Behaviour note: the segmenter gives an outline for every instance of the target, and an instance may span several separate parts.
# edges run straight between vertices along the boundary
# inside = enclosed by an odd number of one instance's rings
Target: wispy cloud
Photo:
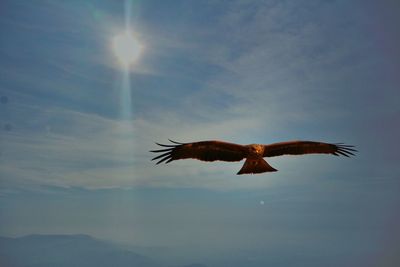
[[[27,34],[14,32],[12,38],[25,38],[33,45],[21,55],[15,53],[22,44],[11,46],[11,41],[5,44],[4,51],[13,55],[0,65],[4,78],[1,83],[2,94],[9,96],[11,102],[1,106],[4,115],[0,117],[1,123],[12,123],[12,132],[1,131],[2,143],[1,170],[5,187],[22,186],[26,184],[93,187],[168,186],[227,188],[235,188],[269,186],[269,181],[283,177],[280,172],[267,180],[256,176],[241,181],[234,175],[242,163],[223,163],[177,162],[170,166],[153,166],[149,150],[154,148],[154,142],[166,142],[168,138],[184,142],[211,139],[220,139],[240,143],[267,143],[289,139],[313,139],[333,142],[362,140],[365,145],[369,139],[358,137],[365,129],[356,124],[365,114],[379,113],[381,109],[371,111],[366,104],[373,103],[372,98],[359,96],[374,95],[377,84],[372,75],[379,64],[379,54],[371,52],[362,15],[346,16],[344,20],[333,19],[332,11],[352,13],[351,5],[344,8],[343,4],[327,3],[262,2],[235,1],[222,5],[211,1],[198,10],[211,19],[205,24],[200,18],[181,17],[187,24],[157,16],[150,22],[151,4],[137,16],[135,26],[146,46],[143,56],[131,73],[133,121],[120,120],[121,110],[120,73],[108,48],[109,38],[121,22],[114,7],[108,12],[89,4],[79,11],[74,5],[52,4],[12,26],[8,20],[18,18],[18,13],[0,21]],[[75,16],[63,15],[56,23],[60,24],[60,32],[54,32],[54,27],[33,18],[48,13],[48,9],[69,10],[78,14],[89,12],[80,22],[75,20]],[[311,157],[320,167],[305,171],[303,176],[314,175],[323,169],[336,168],[336,161],[328,162]],[[282,167],[294,175],[307,159],[284,159]],[[29,41],[33,34],[40,34],[46,42]],[[386,105],[379,103],[382,110],[394,113]],[[82,30],[70,30],[70,26],[80,26]],[[29,26],[30,19],[36,23]]]
[[[195,126],[178,120],[162,116],[152,121],[137,119],[131,122],[109,119],[96,115],[56,108],[43,110],[39,108],[18,106],[19,114],[13,113],[12,121],[25,122],[18,125],[11,131],[2,134],[2,156],[1,167],[4,187],[22,186],[27,184],[67,186],[79,186],[95,188],[110,187],[128,187],[140,185],[155,186],[180,186],[184,187],[201,186],[212,186],[213,182],[204,177],[196,182],[197,178],[201,176],[221,175],[228,168],[219,166],[200,166],[192,163],[177,165],[173,168],[167,169],[162,167],[156,168],[150,160],[152,156],[149,150],[155,147],[154,141],[164,142],[168,140],[157,140],[157,137],[172,138],[183,141],[190,141],[202,138],[215,138],[232,135],[232,137],[250,127],[255,128],[254,122],[246,120],[238,124],[238,120],[220,123],[214,122],[199,123]],[[178,136],[173,128],[180,127],[181,131]],[[231,166],[232,171],[239,166]],[[181,168],[187,169],[182,173]]]
[[[153,141],[164,142],[168,137],[184,142],[208,139],[226,139],[239,142],[247,139],[251,140],[250,128],[257,133],[260,129],[257,120],[243,119],[228,120],[221,122],[215,121],[199,122],[194,125],[188,122],[188,118],[178,118],[174,115],[163,114],[146,120],[138,118],[131,121],[122,121],[106,118],[96,115],[56,108],[43,110],[36,108],[18,106],[19,116],[12,119],[19,122],[26,121],[12,131],[2,134],[2,157],[1,166],[3,188],[8,190],[18,188],[49,186],[100,188],[146,186],[181,187],[201,187],[218,189],[255,188],[269,186],[282,176],[277,175],[265,177],[253,176],[244,179],[235,175],[242,163],[204,163],[192,161],[176,162],[169,165],[155,165],[150,160],[153,155],[148,151],[156,147]],[[311,160],[287,160],[276,165],[286,169],[285,175],[289,172],[293,176],[302,164],[312,166]],[[319,161],[321,168],[328,169],[325,162]],[[300,167],[305,174],[309,168]],[[321,172],[311,168],[314,175]]]

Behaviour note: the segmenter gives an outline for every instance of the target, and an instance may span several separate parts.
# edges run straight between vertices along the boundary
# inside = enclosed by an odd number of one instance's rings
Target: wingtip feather
[[[168,139],[169,141],[175,144],[179,145],[183,145],[184,143],[179,142],[171,140],[172,139]]]
[[[168,163],[174,160],[173,156],[172,155],[173,150],[177,147],[184,144],[184,143],[177,142],[170,139],[168,139],[172,144],[163,144],[156,142],[154,143],[158,145],[158,146],[165,147],[167,148],[163,149],[152,150],[149,152],[156,153],[162,153],[156,156],[157,157],[152,158],[152,162],[154,160],[159,160],[156,162],[156,166],[157,165],[163,162]]]
[[[335,150],[332,154],[336,155],[339,154],[347,157],[354,156],[355,156],[355,153],[358,152],[354,147],[353,145],[346,145],[342,143],[336,143],[336,152]]]

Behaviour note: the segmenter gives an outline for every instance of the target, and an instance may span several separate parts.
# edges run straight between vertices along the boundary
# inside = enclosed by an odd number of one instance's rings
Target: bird
[[[215,140],[186,143],[181,143],[168,139],[172,144],[155,143],[163,149],[152,150],[149,152],[158,153],[152,160],[158,160],[155,164],[159,164],[163,162],[168,163],[172,161],[184,159],[195,159],[208,162],[215,161],[222,161],[233,162],[245,159],[243,166],[236,175],[249,174],[258,174],[268,172],[276,172],[277,170],[266,162],[263,157],[272,157],[286,155],[323,154],[331,154],[337,156],[343,155],[347,157],[354,156],[357,151],[353,145],[347,145],[343,143],[329,143],[310,141],[291,141],[268,144],[255,144],[243,145]]]

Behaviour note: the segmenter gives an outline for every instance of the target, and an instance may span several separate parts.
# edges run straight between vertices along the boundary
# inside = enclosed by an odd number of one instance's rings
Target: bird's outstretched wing
[[[181,143],[170,140],[169,141],[173,143],[168,145],[155,143],[160,146],[165,147],[165,149],[153,150],[149,152],[162,153],[151,160],[158,160],[157,164],[164,162],[168,163],[174,160],[185,159],[191,158],[200,160],[205,161],[214,161],[218,160],[223,161],[238,161],[242,160],[245,156],[245,150],[244,146],[236,144],[219,141],[205,141],[190,143]]]
[[[291,155],[314,154],[332,154],[337,156],[342,155],[347,157],[354,156],[354,152],[358,151],[351,145],[346,145],[342,143],[338,143],[334,144],[318,142],[308,141],[288,141],[290,142],[273,143],[275,144],[265,145],[264,157],[271,157],[283,155]]]

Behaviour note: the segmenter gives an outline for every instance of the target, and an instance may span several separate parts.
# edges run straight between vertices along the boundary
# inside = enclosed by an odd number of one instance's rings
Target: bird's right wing
[[[352,154],[354,157],[354,152],[358,152],[350,145],[346,145],[341,143],[337,144],[333,144],[320,142],[308,141],[288,141],[290,142],[274,143],[276,144],[265,145],[264,157],[271,157],[283,155],[292,155],[315,154],[332,154],[337,156],[342,155],[348,157]]]
[[[230,143],[218,141],[205,141],[190,143],[180,143],[170,140],[173,144],[166,145],[157,143],[156,144],[163,147],[167,147],[165,149],[155,150],[149,151],[156,153],[162,153],[151,160],[158,160],[157,164],[164,162],[168,163],[174,160],[185,159],[191,158],[200,160],[205,161],[214,161],[218,160],[223,161],[238,161],[242,160],[245,156],[245,147],[241,145]]]

